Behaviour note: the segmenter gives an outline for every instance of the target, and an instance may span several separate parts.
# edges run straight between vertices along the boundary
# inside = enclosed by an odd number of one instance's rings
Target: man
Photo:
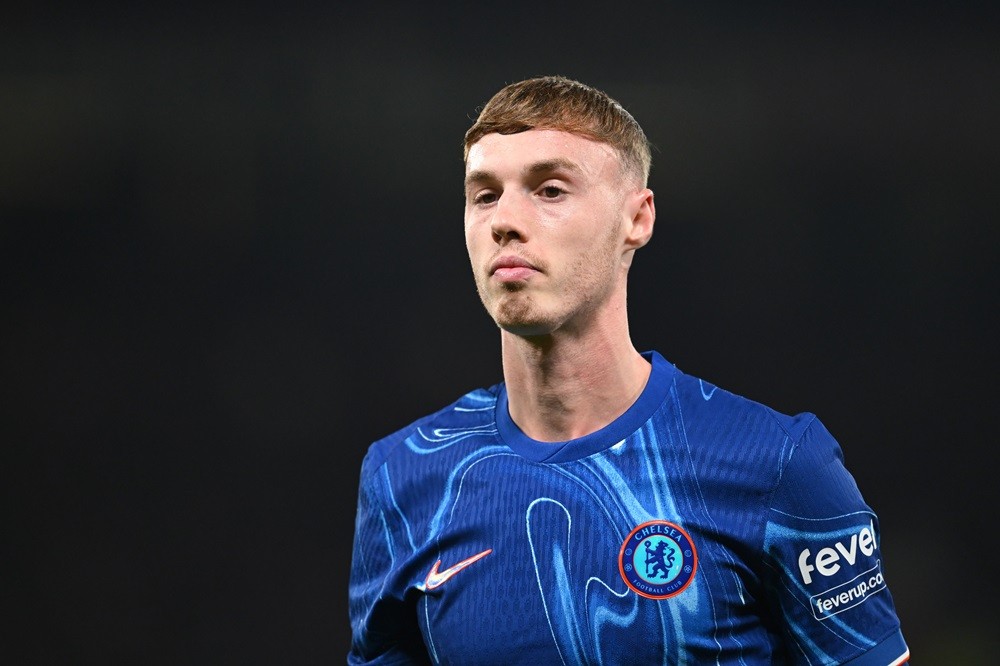
[[[653,352],[641,354],[631,345],[626,314],[626,281],[633,256],[653,235],[654,195],[646,186],[651,157],[645,135],[630,114],[604,93],[562,77],[544,77],[508,85],[487,104],[465,138],[465,229],[467,246],[481,301],[500,328],[504,383],[478,391],[372,445],[363,464],[350,589],[353,642],[349,663],[554,664],[735,664],[802,663],[900,664],[909,658],[882,570],[882,547],[876,516],[861,498],[836,442],[811,413],[788,417],[684,374]]]

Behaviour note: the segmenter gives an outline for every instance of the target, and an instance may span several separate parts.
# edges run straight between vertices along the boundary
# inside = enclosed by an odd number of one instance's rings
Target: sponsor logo
[[[441,564],[441,560],[436,561],[424,582],[424,590],[431,590],[441,586],[455,575],[474,563],[485,557],[491,553],[493,549],[488,549],[463,560],[443,571],[438,570]]]
[[[864,602],[869,596],[877,593],[887,588],[880,567],[880,561],[877,561],[875,567],[858,575],[852,580],[818,594],[810,597],[810,604],[814,617],[818,620],[825,620],[836,614],[854,607]]]
[[[877,549],[873,521],[868,526],[863,527],[846,542],[838,541],[831,545],[820,549],[814,555],[809,548],[803,549],[799,554],[797,560],[799,572],[805,585],[810,585],[813,581],[813,573],[829,578],[842,569],[842,562],[849,566],[854,566],[860,553],[870,558]]]
[[[681,527],[668,521],[656,520],[641,524],[633,529],[623,543],[619,553],[618,561],[620,574],[628,587],[641,596],[652,599],[666,599],[680,594],[693,581],[697,568],[697,552],[690,535]]]

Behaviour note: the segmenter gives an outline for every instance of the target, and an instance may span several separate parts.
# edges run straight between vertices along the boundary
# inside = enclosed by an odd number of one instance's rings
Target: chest
[[[428,496],[423,523],[416,528],[434,536],[413,553],[418,621],[429,649],[442,664],[459,654],[463,663],[672,663],[702,655],[717,655],[723,642],[769,650],[754,601],[755,574],[747,563],[751,545],[745,517],[740,525],[725,526],[723,498],[707,497],[697,480],[655,462],[596,458],[561,467],[532,464],[498,455],[478,462],[450,478],[441,497]]]

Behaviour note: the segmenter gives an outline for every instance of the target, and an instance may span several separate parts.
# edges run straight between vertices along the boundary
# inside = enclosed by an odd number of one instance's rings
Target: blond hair
[[[618,151],[625,171],[641,178],[643,186],[647,181],[651,164],[650,145],[640,125],[618,102],[603,92],[577,81],[559,76],[544,76],[507,85],[494,95],[482,109],[476,121],[464,135],[464,159],[467,160],[470,148],[485,135],[492,133],[513,134],[533,129],[549,129],[565,131],[608,144]]]

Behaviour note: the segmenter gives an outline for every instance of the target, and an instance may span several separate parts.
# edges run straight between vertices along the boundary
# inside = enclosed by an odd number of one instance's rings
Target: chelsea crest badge
[[[669,598],[681,593],[693,581],[697,568],[697,552],[690,535],[680,526],[664,520],[654,520],[639,525],[630,532],[621,547],[618,560],[620,574],[629,588],[643,597],[660,600]]]

